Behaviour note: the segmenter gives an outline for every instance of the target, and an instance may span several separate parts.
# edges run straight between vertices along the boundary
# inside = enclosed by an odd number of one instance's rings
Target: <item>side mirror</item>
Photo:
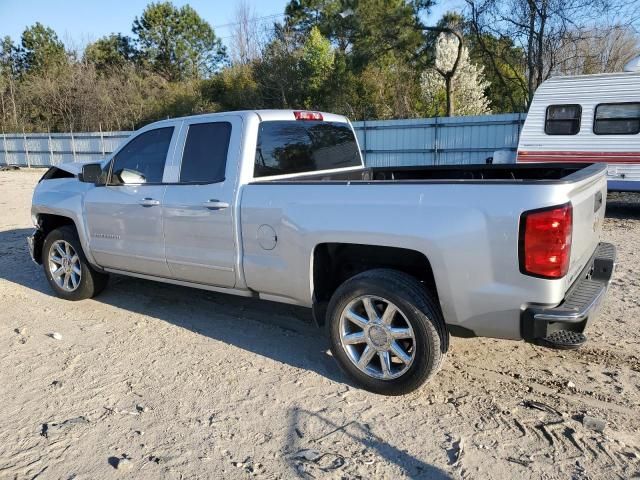
[[[83,165],[81,175],[79,178],[80,181],[87,183],[93,183],[96,185],[103,185],[104,183],[103,173],[101,165],[98,163],[91,164],[87,164]]]

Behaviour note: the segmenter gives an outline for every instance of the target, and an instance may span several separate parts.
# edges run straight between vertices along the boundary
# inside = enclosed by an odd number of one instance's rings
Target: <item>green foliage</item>
[[[203,97],[199,81],[171,82],[167,82],[162,79],[158,84],[159,94],[153,95],[152,100],[147,106],[147,113],[145,117],[141,118],[141,123],[144,124],[163,118],[169,118],[200,114],[212,111],[214,107],[210,102]]]
[[[264,106],[268,108],[302,108],[301,95],[302,86],[298,68],[301,55],[301,46],[292,35],[287,32],[280,32],[276,38],[265,47],[262,60],[256,64],[256,74],[255,78],[259,80]]]
[[[424,42],[424,36],[421,30],[421,23],[418,16],[419,12],[414,3],[403,0],[370,0],[359,3],[355,10],[358,20],[358,26],[353,45],[354,62],[356,67],[364,68],[371,62],[388,52],[393,52],[398,59],[407,62],[411,61]]]
[[[334,6],[342,3],[338,0],[291,0],[285,8],[286,22],[288,27],[300,32],[306,32],[310,31],[312,27],[322,25],[326,33],[327,20],[327,16],[325,12],[328,10],[335,10]]]
[[[525,73],[525,56],[523,50],[514,46],[513,41],[509,38],[499,38],[485,34],[480,37],[469,36],[465,39],[469,45],[471,59],[475,64],[484,65],[484,75],[489,84],[486,90],[486,94],[490,101],[494,113],[511,112],[520,112],[526,110],[528,100]]]
[[[201,94],[198,82],[169,82],[157,74],[144,73],[129,65],[105,75],[99,73],[93,65],[88,63],[73,63],[60,68],[53,73],[27,76],[20,84],[18,99],[23,106],[21,113],[27,121],[23,124],[26,131],[70,131],[125,130],[135,129],[145,124],[159,119],[211,111],[213,107]]]
[[[21,61],[20,52],[9,36],[5,36],[0,43],[0,123],[8,129],[18,129],[18,104],[16,101],[16,81],[20,72]]]
[[[138,38],[141,57],[150,69],[171,81],[177,81],[207,77],[219,67],[226,58],[226,52],[220,40],[215,34],[213,28],[197,14],[195,10],[188,5],[178,8],[168,1],[148,5],[141,16],[135,19],[132,30]]]
[[[9,36],[5,36],[0,42],[0,76],[4,78],[11,76],[14,77],[19,73],[21,60],[19,48],[15,45]]]
[[[50,68],[54,68],[67,62],[67,58],[63,43],[58,38],[55,32],[50,28],[36,22],[33,26],[29,27],[23,32],[21,40],[23,51],[23,66],[26,71],[30,73],[38,73]]]
[[[84,60],[95,65],[96,69],[99,71],[105,72],[115,68],[121,68],[125,65],[133,61],[136,55],[136,51],[130,38],[121,34],[111,34],[89,44],[86,48],[84,54]]]
[[[319,28],[320,33],[336,45],[339,51],[344,52],[352,45],[359,23],[354,11],[355,6],[357,2],[353,0],[290,0],[285,9],[285,23],[287,28],[306,36],[313,27]]]
[[[335,56],[329,40],[322,36],[322,35],[317,27],[313,27],[310,32],[301,50],[300,63],[299,67],[302,85],[305,96],[303,103],[305,108],[318,108],[319,102],[324,93],[328,93],[325,88],[326,83],[334,68],[334,62]]]
[[[314,26],[336,46],[340,52],[349,52],[355,68],[363,69],[372,61],[390,51],[408,61],[420,47],[423,41],[423,35],[421,30],[420,13],[428,11],[435,2],[431,0],[408,1],[404,0],[291,0],[285,10],[287,27],[306,36]]]
[[[254,64],[255,74],[263,105],[269,108],[297,108],[320,109],[325,108],[327,104],[326,98],[331,95],[328,88],[328,83],[334,70],[335,53],[328,39],[321,34],[318,28],[314,26],[304,38],[294,32],[281,30],[276,38],[266,46],[262,59]]]
[[[0,41],[0,125],[7,131],[47,131],[132,129],[158,119],[204,112],[264,108],[301,108],[337,112],[356,119],[412,118],[442,114],[443,92],[437,91],[426,97],[422,87],[423,74],[434,60],[436,34],[424,31],[422,22],[434,0],[291,0],[286,7],[284,23],[274,25],[271,37],[262,48],[259,57],[241,64],[229,64],[223,47],[213,28],[188,5],[178,7],[167,1],[149,4],[133,23],[131,37],[116,32],[87,45],[81,60],[66,51],[54,31],[38,23],[26,29],[18,46],[8,37]],[[485,91],[494,112],[519,110],[527,102],[521,86],[525,83],[521,66],[524,55],[509,38],[475,37],[470,33],[466,19],[457,14],[445,14],[439,26],[452,26],[463,32],[471,63],[484,66],[484,75],[490,84]]]
[[[252,64],[239,64],[229,66],[211,78],[202,82],[201,87],[202,96],[214,105],[219,109],[228,111],[260,108],[262,105],[262,99],[260,89],[254,75],[255,69]]]
[[[392,52],[388,52],[367,66],[361,74],[360,99],[358,103],[360,114],[357,118],[375,118],[379,119],[410,118],[422,116],[423,106],[421,101],[419,73],[401,57],[400,58]]]
[[[421,29],[420,13],[428,10],[433,4],[431,0],[417,1],[395,0],[291,0],[286,8],[285,25],[304,38],[310,38],[314,30],[318,30],[334,47],[334,67],[330,76],[324,81],[326,94],[317,96],[313,105],[322,105],[326,108],[356,118],[393,118],[419,116],[421,108],[419,74],[416,70],[416,54],[424,43],[424,36]],[[305,76],[305,82],[313,82],[316,76]]]

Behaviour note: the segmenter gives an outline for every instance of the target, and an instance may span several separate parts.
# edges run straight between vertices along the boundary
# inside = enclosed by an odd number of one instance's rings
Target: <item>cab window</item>
[[[129,142],[114,158],[111,173],[110,185],[116,185],[131,184],[162,183],[163,173],[169,147],[173,133],[174,127],[166,127],[152,130],[142,133]]]
[[[182,160],[180,178],[180,183],[216,183],[224,181],[226,164],[231,132],[231,122],[209,122],[189,125]]]
[[[261,177],[306,172],[310,173],[323,170],[358,166],[362,165],[360,155],[354,134],[349,124],[340,122],[310,121],[265,121],[260,124],[258,136],[254,169],[254,177]]]

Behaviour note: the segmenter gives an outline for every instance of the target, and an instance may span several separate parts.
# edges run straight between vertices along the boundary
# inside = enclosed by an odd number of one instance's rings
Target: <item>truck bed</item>
[[[493,165],[481,164],[430,166],[390,167],[370,167],[362,169],[349,171],[328,173],[318,173],[298,176],[288,179],[270,180],[266,179],[259,182],[280,183],[306,183],[329,182],[334,183],[355,182],[392,182],[396,181],[412,183],[448,183],[452,182],[477,183],[532,183],[536,184],[557,183],[565,183],[578,181],[606,168],[603,164],[596,164],[553,163],[555,164],[507,164]]]
[[[357,169],[252,181],[243,189],[241,210],[244,272],[249,288],[277,297],[287,297],[297,304],[310,305],[310,287],[299,278],[312,278],[310,261],[318,244],[385,245],[421,252],[430,262],[447,323],[470,329],[478,335],[517,339],[521,335],[519,317],[523,302],[551,307],[559,304],[596,249],[606,201],[606,173],[604,164],[511,165],[468,165]],[[569,271],[562,279],[548,280],[522,274],[519,263],[520,221],[524,212],[563,205],[571,202],[573,215],[573,233]],[[287,249],[264,250],[255,232],[264,224],[273,226],[273,238]]]

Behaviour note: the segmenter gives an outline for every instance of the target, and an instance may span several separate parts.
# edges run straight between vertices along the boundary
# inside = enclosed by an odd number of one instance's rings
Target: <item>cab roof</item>
[[[157,126],[178,121],[213,118],[232,115],[236,116],[247,117],[255,115],[262,121],[277,121],[296,120],[295,112],[306,112],[309,110],[297,109],[265,109],[261,110],[246,110],[234,111],[214,112],[188,116],[171,118],[159,121],[146,125],[145,128],[152,126]],[[323,121],[346,123],[350,123],[347,117],[327,112],[312,111],[315,113],[321,113]]]

